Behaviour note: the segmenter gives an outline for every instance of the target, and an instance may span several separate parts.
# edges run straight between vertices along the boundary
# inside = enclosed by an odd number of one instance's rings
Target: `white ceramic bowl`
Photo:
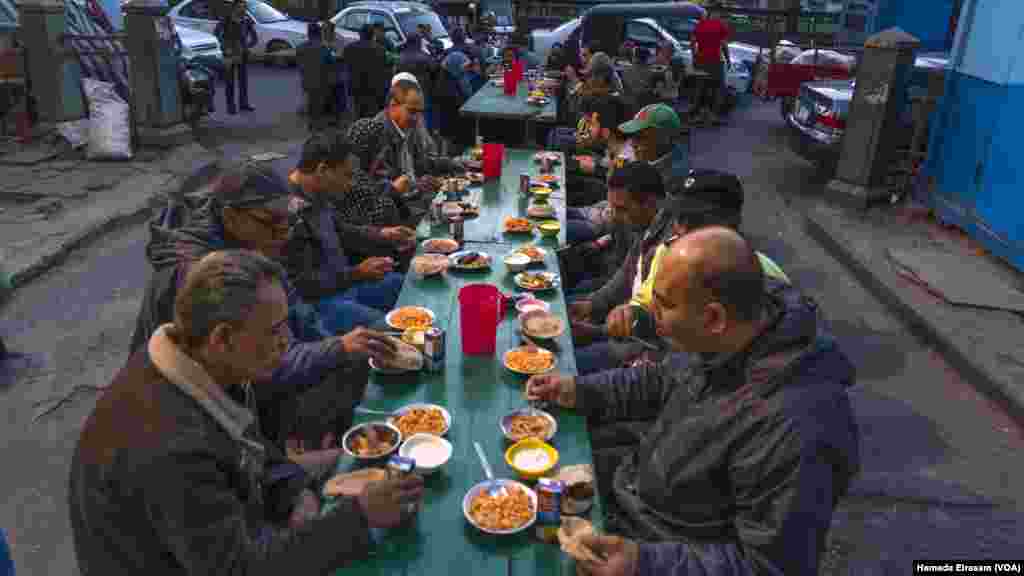
[[[532,261],[529,256],[519,253],[513,253],[508,255],[504,258],[504,262],[509,272],[514,273],[518,273],[524,271]]]
[[[453,451],[452,444],[445,439],[434,435],[421,433],[413,435],[404,441],[398,452],[400,456],[413,459],[416,464],[416,471],[421,474],[431,474],[441,469],[451,458]]]
[[[533,298],[525,298],[516,303],[516,309],[521,315],[532,310],[539,309],[545,311],[550,311],[550,305],[545,301]]]

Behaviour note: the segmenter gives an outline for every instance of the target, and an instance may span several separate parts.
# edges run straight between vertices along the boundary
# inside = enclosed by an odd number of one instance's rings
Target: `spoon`
[[[490,482],[492,486],[487,490],[491,496],[506,496],[508,495],[507,491],[503,485],[494,486],[494,481],[493,474],[482,447],[479,442],[474,442],[475,449],[478,455],[486,476]]]
[[[357,413],[372,415],[392,416],[395,412],[385,411],[381,411],[364,408],[360,406],[356,406],[354,410]]]

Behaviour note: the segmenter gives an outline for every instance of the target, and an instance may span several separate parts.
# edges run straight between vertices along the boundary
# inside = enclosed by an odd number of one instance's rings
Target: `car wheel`
[[[276,52],[288,51],[292,48],[287,42],[279,40],[273,40],[268,43],[266,48],[264,60],[267,64],[282,67],[287,67],[294,63],[294,59],[286,56],[275,56]]]

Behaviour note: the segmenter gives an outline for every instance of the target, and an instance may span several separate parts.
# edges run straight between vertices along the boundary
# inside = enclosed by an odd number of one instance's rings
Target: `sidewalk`
[[[821,201],[812,202],[805,213],[805,229],[828,251],[848,268],[856,278],[908,325],[910,330],[934,348],[978,390],[1003,407],[1018,422],[1024,422],[1024,275],[987,253],[959,230],[939,224],[925,209],[883,208],[857,213]]]
[[[0,148],[0,255],[0,263],[16,289],[63,261],[74,250],[119,226],[143,221],[150,215],[154,200],[166,193],[179,188],[187,177],[216,162],[217,156],[195,142],[169,149],[141,148],[131,161],[90,161],[85,159],[83,151],[68,150],[60,141],[50,138],[24,145]]]

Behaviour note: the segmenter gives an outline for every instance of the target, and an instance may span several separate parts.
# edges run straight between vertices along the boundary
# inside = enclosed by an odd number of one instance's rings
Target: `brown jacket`
[[[266,518],[268,498],[294,499],[294,494],[275,495],[264,487],[272,481],[267,471],[284,460],[280,452],[257,435],[255,417],[214,383],[203,369],[179,350],[171,324],[159,328],[146,347],[130,357],[85,424],[71,466],[69,499],[72,533],[82,576],[130,574],[163,575],[322,575],[364,555],[370,541],[367,520],[354,500],[343,501],[337,510],[297,531],[271,525]]]

